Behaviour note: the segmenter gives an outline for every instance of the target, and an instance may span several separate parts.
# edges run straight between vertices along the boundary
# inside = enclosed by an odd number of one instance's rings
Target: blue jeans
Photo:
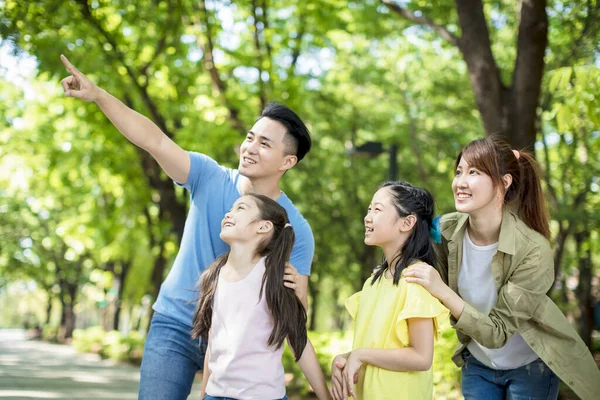
[[[208,395],[207,395],[201,400],[236,400],[236,399],[225,397],[215,397]],[[282,399],[278,399],[281,400],[288,400],[288,398],[286,394]]]
[[[149,333],[146,339],[142,361],[139,393],[138,398],[142,400],[164,399],[175,400],[185,400],[190,393],[196,372],[203,368],[206,345],[199,345],[199,339],[193,340],[190,333],[190,328],[171,318],[155,312],[152,319]]]
[[[465,400],[557,400],[560,381],[551,369],[540,359],[518,368],[507,370],[497,370],[489,368],[477,360],[466,348],[462,354],[465,363],[462,369],[462,392]]]

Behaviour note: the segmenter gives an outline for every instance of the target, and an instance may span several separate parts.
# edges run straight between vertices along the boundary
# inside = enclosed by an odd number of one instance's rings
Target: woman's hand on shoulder
[[[410,266],[403,271],[403,276],[408,283],[415,283],[421,285],[435,297],[441,300],[448,290],[451,290],[443,281],[438,271],[430,265],[425,263],[418,263]]]

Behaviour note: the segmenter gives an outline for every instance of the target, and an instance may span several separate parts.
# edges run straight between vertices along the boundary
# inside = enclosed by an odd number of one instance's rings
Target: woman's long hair
[[[412,185],[403,181],[384,182],[381,188],[388,188],[393,197],[393,204],[399,217],[406,217],[413,214],[417,220],[408,238],[397,251],[391,260],[384,259],[380,267],[376,269],[372,282],[373,285],[385,272],[391,265],[395,265],[395,269],[393,277],[393,284],[397,285],[404,269],[416,261],[420,261],[428,264],[434,267],[434,253],[432,241],[430,234],[433,222],[434,208],[434,200],[431,194],[426,190]]]
[[[501,139],[491,136],[469,142],[456,158],[455,169],[458,165],[462,157],[471,166],[490,176],[496,188],[501,188],[504,192],[504,204],[512,207],[520,218],[532,229],[538,232],[548,239],[550,236],[549,219],[541,184],[541,175],[539,165],[530,153],[523,151],[515,152],[511,149],[510,145]],[[509,173],[512,177],[512,183],[507,190],[504,190],[503,177]]]
[[[259,244],[255,255],[265,257],[265,272],[263,276],[259,299],[265,294],[267,305],[272,315],[274,326],[267,344],[279,348],[287,338],[296,358],[296,362],[300,359],[307,342],[307,333],[306,329],[307,315],[303,305],[292,289],[285,287],[283,278],[286,264],[289,260],[295,239],[294,231],[289,222],[285,209],[273,200],[263,195],[251,194],[259,210],[259,220],[271,221],[273,225],[273,233]],[[206,340],[211,327],[214,298],[220,270],[227,260],[228,252],[215,261],[202,275],[200,281],[201,295],[194,314],[192,334],[193,338],[201,337]]]

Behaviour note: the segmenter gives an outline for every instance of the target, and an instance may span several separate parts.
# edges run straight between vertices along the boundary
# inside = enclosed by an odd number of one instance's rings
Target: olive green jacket
[[[498,295],[496,306],[485,316],[467,303],[458,321],[451,316],[451,323],[456,331],[460,342],[452,359],[460,368],[463,364],[461,353],[472,338],[487,348],[494,349],[504,346],[508,338],[518,332],[541,359],[582,399],[600,400],[600,372],[590,352],[575,330],[560,310],[546,294],[554,282],[554,265],[552,251],[548,241],[539,233],[531,229],[513,213],[507,210],[503,214],[497,253],[493,257],[491,267]],[[442,242],[435,245],[437,269],[450,288],[458,294],[458,276],[461,263],[463,240],[468,219],[468,214],[454,213],[443,216],[441,222]]]

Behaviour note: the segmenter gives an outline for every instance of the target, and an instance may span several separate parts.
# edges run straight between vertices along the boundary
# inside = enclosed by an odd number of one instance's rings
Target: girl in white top
[[[306,311],[292,289],[286,288],[283,284],[285,264],[289,259],[294,241],[294,232],[284,208],[266,196],[251,194],[238,199],[222,221],[220,238],[230,246],[230,251],[217,259],[202,275],[200,282],[201,294],[194,316],[192,335],[209,341],[205,359],[202,398],[207,399],[222,398],[244,400],[286,399],[283,365],[281,361],[284,339],[288,343],[300,367],[319,399],[329,399],[330,395],[314,349],[307,337],[306,326]]]

